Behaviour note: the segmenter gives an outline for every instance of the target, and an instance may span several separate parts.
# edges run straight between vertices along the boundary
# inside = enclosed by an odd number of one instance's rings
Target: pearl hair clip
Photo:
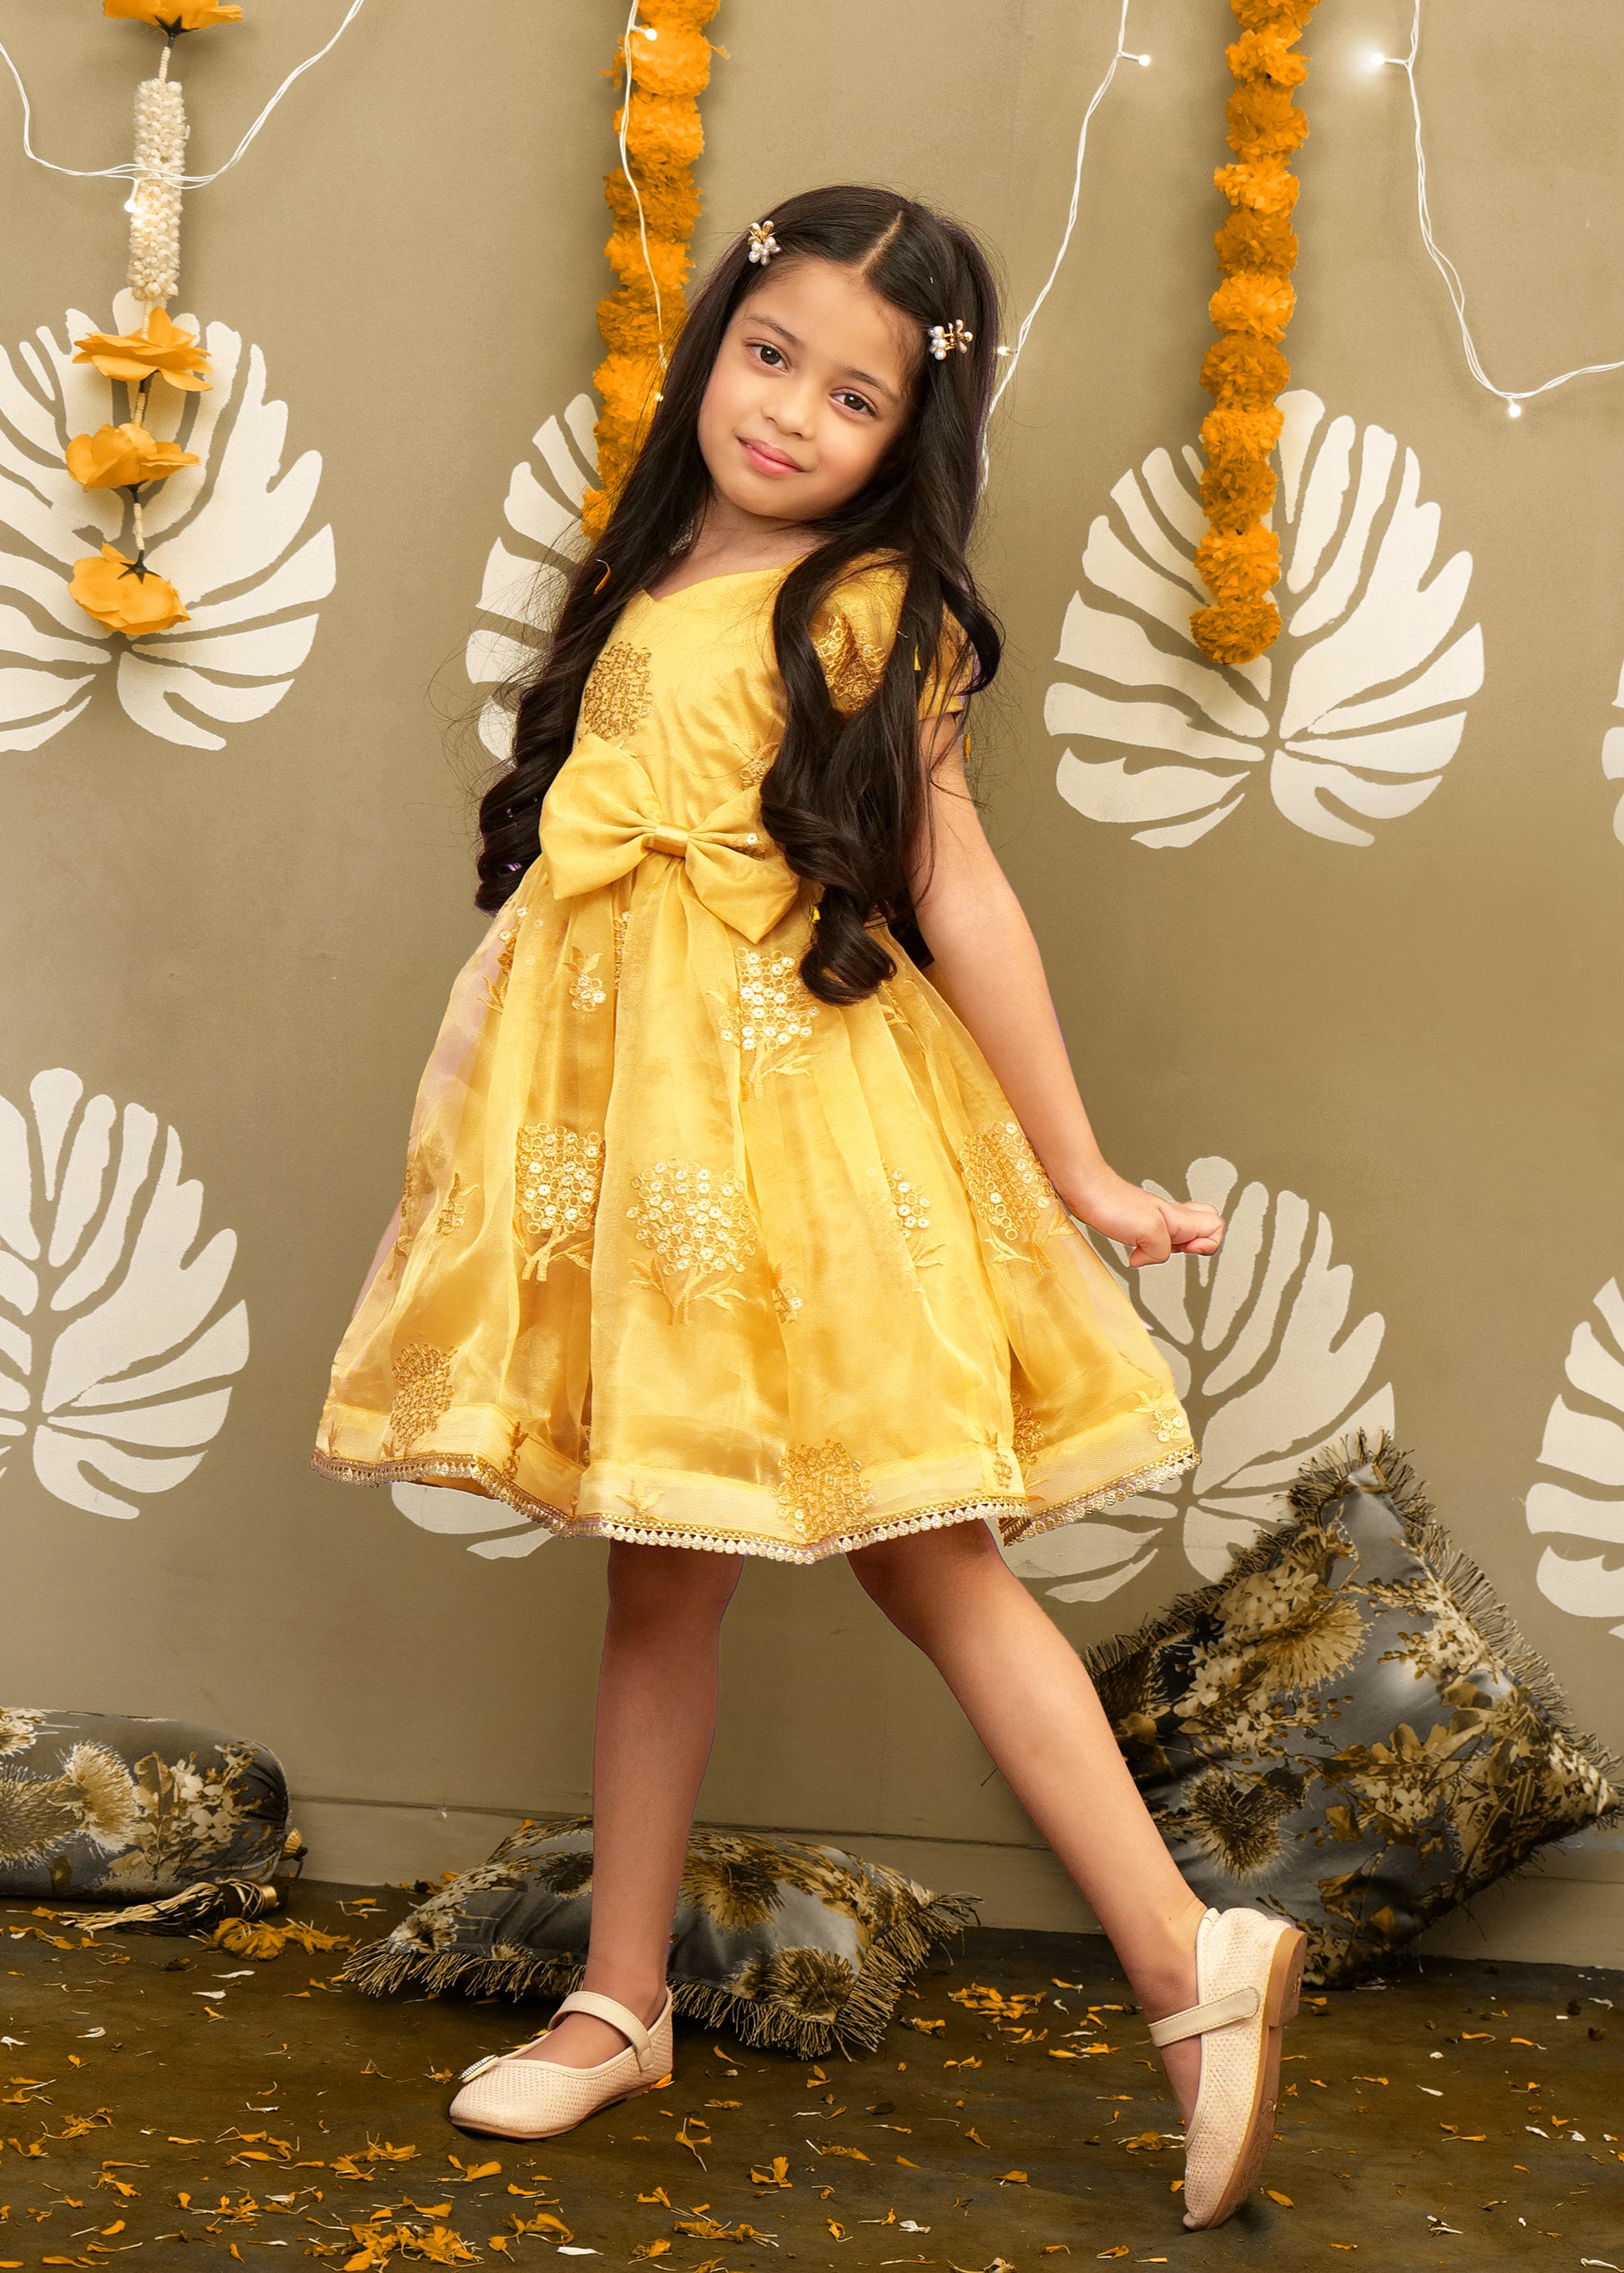
[[[935,359],[941,363],[952,351],[966,352],[974,334],[967,330],[961,320],[954,319],[950,325],[934,325],[928,328],[929,351]]]
[[[748,258],[750,263],[765,266],[771,257],[781,249],[772,233],[773,222],[769,219],[750,223],[748,232],[750,243]]]

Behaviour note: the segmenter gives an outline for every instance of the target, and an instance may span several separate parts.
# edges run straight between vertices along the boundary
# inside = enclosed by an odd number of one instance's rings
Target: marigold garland
[[[1199,491],[1211,528],[1196,551],[1196,565],[1214,601],[1191,615],[1192,634],[1203,652],[1221,664],[1243,664],[1259,656],[1278,635],[1282,619],[1268,594],[1280,574],[1279,536],[1261,524],[1275,497],[1276,476],[1268,461],[1283,423],[1274,400],[1290,376],[1279,344],[1296,305],[1289,274],[1296,263],[1298,242],[1289,222],[1300,187],[1286,162],[1308,134],[1308,123],[1291,94],[1305,79],[1308,62],[1293,49],[1318,0],[1229,0],[1242,34],[1225,51],[1237,86],[1226,107],[1227,139],[1239,162],[1217,168],[1213,179],[1235,210],[1214,238],[1223,281],[1209,299],[1209,315],[1222,337],[1206,353],[1199,379],[1215,403],[1199,430],[1207,461]]]
[[[639,27],[632,31],[629,79],[625,34],[617,45],[613,71],[628,89],[623,98],[626,146],[636,191],[620,166],[605,176],[606,199],[615,221],[605,251],[620,285],[598,303],[598,325],[608,352],[592,377],[604,405],[596,427],[600,484],[585,494],[583,521],[589,541],[601,533],[635,454],[646,416],[659,388],[664,352],[680,325],[686,279],[692,266],[688,246],[701,205],[691,169],[704,143],[696,97],[708,84],[712,49],[702,29],[716,12],[720,0],[645,0],[641,13],[654,38]]]

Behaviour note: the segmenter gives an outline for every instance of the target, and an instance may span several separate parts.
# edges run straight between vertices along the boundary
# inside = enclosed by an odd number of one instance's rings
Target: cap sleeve
[[[811,635],[835,708],[848,717],[860,709],[877,690],[893,648],[906,581],[899,566],[877,561],[857,569],[835,588],[813,617]],[[968,677],[967,642],[960,627],[950,618],[929,669],[920,668],[921,718],[963,711]]]

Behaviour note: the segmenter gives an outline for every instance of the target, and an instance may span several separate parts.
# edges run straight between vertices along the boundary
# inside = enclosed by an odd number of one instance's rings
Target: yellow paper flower
[[[171,34],[242,19],[242,6],[220,0],[103,0],[104,17],[142,21]]]
[[[199,374],[210,368],[211,356],[200,346],[198,336],[176,326],[161,305],[153,305],[140,331],[124,336],[94,333],[75,341],[75,363],[92,363],[104,377],[129,381],[143,380],[158,372],[176,386],[185,391],[210,391],[211,382]]]
[[[83,609],[111,629],[133,636],[160,632],[190,619],[172,582],[118,552],[111,544],[103,544],[100,557],[87,557],[76,562],[69,594]]]
[[[65,461],[71,476],[86,488],[122,488],[162,480],[185,466],[200,462],[197,454],[179,449],[175,444],[158,440],[138,421],[117,425],[105,424],[94,434],[77,435],[69,443]]]

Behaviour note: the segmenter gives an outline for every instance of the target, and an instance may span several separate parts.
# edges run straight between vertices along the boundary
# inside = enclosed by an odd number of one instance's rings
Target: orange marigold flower
[[[1237,86],[1226,105],[1226,140],[1241,157],[1286,156],[1296,150],[1308,133],[1306,115],[1291,102],[1288,91],[1265,82]]]
[[[109,544],[103,544],[99,557],[89,556],[75,563],[69,595],[87,612],[113,630],[134,636],[162,631],[190,618],[173,583],[120,553]]]
[[[154,437],[139,421],[118,425],[104,424],[95,433],[75,436],[69,443],[64,461],[72,477],[86,488],[116,488],[139,485],[164,478],[185,466],[199,463],[199,456]]]
[[[1312,15],[1318,0],[1230,0],[1231,11],[1236,21],[1245,30],[1277,30],[1289,38],[1301,32]]]
[[[138,382],[159,372],[176,386],[185,391],[210,391],[211,383],[200,375],[210,367],[211,356],[199,344],[198,336],[176,326],[161,305],[154,304],[139,331],[124,336],[94,333],[75,341],[75,363],[93,363],[101,373],[110,379]]]
[[[242,19],[242,7],[227,0],[103,0],[104,17],[141,21],[171,34]]]
[[[1209,297],[1209,315],[1215,326],[1223,331],[1246,334],[1277,342],[1282,336],[1295,307],[1296,291],[1288,281],[1259,272],[1244,272],[1226,280]]]
[[[1203,474],[1199,487],[1200,499],[1214,529],[1238,534],[1262,518],[1274,501],[1277,476],[1265,457],[1225,457],[1210,463]]]
[[[1283,215],[1258,214],[1244,208],[1231,213],[1222,228],[1214,233],[1214,245],[1222,274],[1230,274],[1243,269],[1263,269],[1283,274],[1294,269],[1299,249],[1297,236]]]
[[[1307,58],[1292,52],[1289,41],[1298,36],[1295,31],[1288,34],[1272,29],[1246,32],[1224,51],[1233,76],[1238,80],[1266,79],[1281,86],[1289,87],[1302,84],[1307,75]]]
[[[1199,382],[1225,408],[1260,408],[1272,401],[1289,380],[1289,365],[1278,346],[1249,334],[1234,334],[1217,341],[1207,352],[1200,367]]]
[[[1220,603],[1194,611],[1189,620],[1195,642],[1210,658],[1221,664],[1235,665],[1251,662],[1264,653],[1278,635],[1282,624],[1277,606],[1266,598],[1244,598]]]
[[[1238,532],[1210,531],[1196,548],[1195,567],[1214,598],[1221,601],[1262,596],[1277,581],[1280,571],[1279,536],[1274,530],[1258,527]]]
[[[1271,404],[1252,409],[1221,408],[1208,412],[1199,429],[1200,440],[1210,461],[1249,456],[1266,457],[1278,440],[1283,425],[1283,414],[1277,405]]]
[[[1216,169],[1213,182],[1232,205],[1267,215],[1287,215],[1293,210],[1300,191],[1300,183],[1280,157],[1257,157]]]

